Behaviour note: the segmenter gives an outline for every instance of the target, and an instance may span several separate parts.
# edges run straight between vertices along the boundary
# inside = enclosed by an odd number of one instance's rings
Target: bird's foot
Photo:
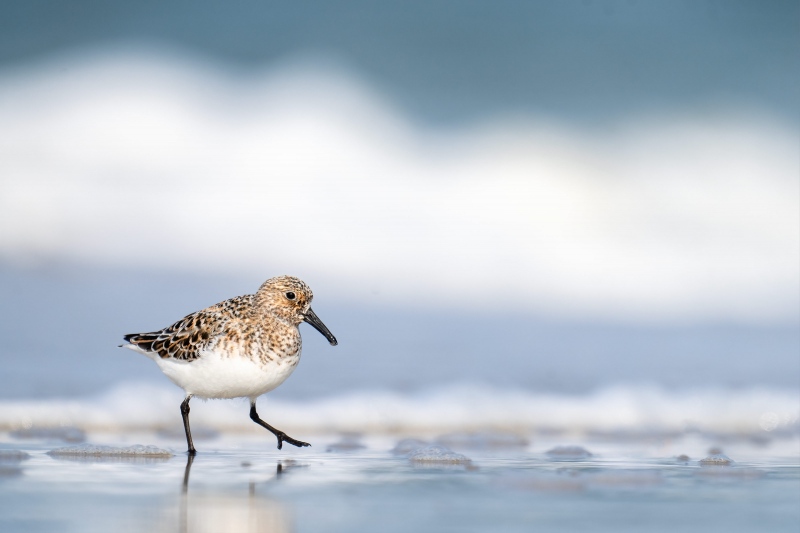
[[[312,446],[309,443],[297,440],[290,437],[284,433],[280,431],[276,436],[278,440],[278,450],[282,449],[282,445],[284,441],[297,447],[308,447]]]

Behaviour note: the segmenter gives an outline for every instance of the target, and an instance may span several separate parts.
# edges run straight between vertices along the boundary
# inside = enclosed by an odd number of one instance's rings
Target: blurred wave
[[[739,436],[793,435],[797,433],[799,415],[796,391],[781,388],[753,387],[741,390],[712,388],[668,392],[658,387],[626,386],[608,387],[586,395],[540,394],[518,389],[471,385],[432,388],[413,395],[384,391],[360,391],[306,401],[262,399],[258,409],[270,423],[282,429],[321,433],[343,431],[379,433],[439,432],[499,429],[522,432],[536,431],[621,433],[635,435],[694,431]],[[129,382],[121,384],[101,395],[80,399],[0,400],[0,429],[9,430],[61,426],[103,431],[176,429],[176,438],[182,439],[178,408],[183,396],[177,388]],[[260,429],[249,420],[247,399],[236,401],[194,401],[191,418],[195,427],[237,432],[254,432]]]
[[[0,261],[27,266],[53,261],[191,272],[298,274],[336,298],[363,302],[378,292],[385,300],[414,308],[482,308],[493,311],[544,311],[551,315],[634,320],[723,320],[790,323],[798,319],[800,284],[800,153],[797,128],[777,117],[732,105],[696,112],[667,110],[647,116],[632,116],[610,129],[598,130],[526,116],[506,116],[456,129],[432,129],[409,120],[355,74],[323,62],[295,61],[250,74],[228,72],[184,56],[123,49],[66,56],[0,71],[0,189]]]

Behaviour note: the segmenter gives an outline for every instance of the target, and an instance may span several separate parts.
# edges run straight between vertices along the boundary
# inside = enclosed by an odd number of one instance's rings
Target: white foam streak
[[[799,151],[797,130],[779,121],[740,111],[630,119],[613,131],[585,131],[532,118],[494,121],[459,130],[432,131],[412,125],[355,77],[317,66],[280,68],[252,78],[236,78],[181,58],[117,53],[74,58],[0,76],[0,153],[4,168],[0,181],[0,258],[33,262],[40,257],[118,265],[224,272],[296,273],[331,294],[357,299],[379,296],[393,303],[420,305],[419,294],[429,294],[424,306],[484,305],[496,309],[544,310],[549,313],[638,319],[728,319],[757,321],[796,320],[800,287]]]
[[[575,396],[531,393],[526,391],[464,385],[438,388],[415,394],[366,391],[303,402],[262,398],[258,405],[261,416],[280,429],[308,432],[428,433],[437,434],[456,431],[499,429],[521,432],[530,431],[662,433],[695,430],[714,433],[750,435],[797,430],[800,411],[796,391],[756,388],[741,390],[711,389],[679,392],[647,387],[610,387],[588,395]],[[75,426],[89,430],[141,430],[180,427],[179,405],[183,397],[176,388],[137,384],[124,384],[103,395],[83,400],[7,400],[0,402],[0,429],[63,426]],[[191,417],[194,427],[210,427],[225,431],[259,431],[248,418],[248,406],[246,400],[208,401],[193,400]]]

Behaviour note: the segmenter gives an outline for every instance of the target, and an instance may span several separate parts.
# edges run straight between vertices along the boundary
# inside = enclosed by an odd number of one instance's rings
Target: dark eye
[[[286,298],[290,300],[294,300],[296,297],[295,293],[290,291],[290,292],[285,293]]]

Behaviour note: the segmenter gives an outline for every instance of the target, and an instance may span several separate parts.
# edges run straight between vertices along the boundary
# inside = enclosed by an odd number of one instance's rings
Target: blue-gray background
[[[314,53],[334,55],[354,67],[404,109],[420,120],[461,124],[491,113],[535,112],[577,120],[614,120],[624,115],[665,106],[704,106],[725,99],[757,104],[798,121],[800,114],[795,88],[799,82],[796,56],[799,9],[796,1],[707,1],[689,2],[608,0],[551,2],[499,1],[457,1],[377,3],[366,1],[282,3],[239,0],[224,3],[88,1],[60,2],[46,0],[5,4],[0,22],[0,61],[7,66],[33,61],[71,49],[85,49],[129,42],[174,47],[241,71],[275,63],[297,54]]]
[[[126,380],[163,380],[149,360],[116,348],[124,333],[161,328],[193,310],[254,289],[271,274],[296,273],[316,290],[315,310],[341,341],[335,350],[304,326],[305,364],[275,395],[304,397],[357,389],[412,391],[455,381],[578,394],[613,384],[654,384],[673,389],[766,387],[797,388],[800,377],[798,298],[798,40],[800,2],[637,2],[608,0],[552,2],[225,2],[20,2],[0,7],[0,203],[0,337],[0,397],[84,396]],[[260,152],[290,130],[277,152],[299,149],[286,159]],[[230,188],[253,202],[243,207],[224,196]]]

